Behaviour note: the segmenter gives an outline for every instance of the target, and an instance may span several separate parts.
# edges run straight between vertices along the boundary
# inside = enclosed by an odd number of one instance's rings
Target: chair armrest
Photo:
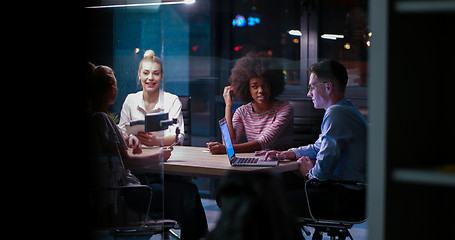
[[[103,189],[105,190],[109,190],[107,191],[112,190],[119,190],[136,189],[151,189],[151,187],[147,185],[129,185],[127,186],[119,186],[107,188]]]
[[[127,198],[128,200],[128,194],[132,193],[132,191],[140,190],[144,191],[148,196],[149,194],[149,201],[147,207],[147,213],[149,210],[151,205],[151,200],[153,196],[152,188],[150,186],[146,185],[129,185],[125,186],[117,186],[108,188],[104,188],[103,190],[108,191],[114,191],[115,195],[114,200],[114,210],[116,214],[117,212],[119,202],[116,200],[118,200],[116,196],[120,196],[123,202],[127,208],[135,208],[129,204]]]
[[[305,185],[318,186],[327,184],[342,185],[362,186],[367,186],[367,184],[365,183],[355,181],[339,180],[331,180],[321,181],[317,179],[313,178],[311,179],[309,179],[305,184]]]

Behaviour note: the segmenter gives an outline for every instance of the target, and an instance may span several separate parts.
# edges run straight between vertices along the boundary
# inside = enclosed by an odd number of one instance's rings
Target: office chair
[[[305,192],[307,199],[310,217],[299,217],[298,222],[302,225],[302,229],[308,237],[312,234],[304,226],[312,227],[315,229],[312,240],[322,240],[323,236],[323,233],[327,233],[331,240],[344,240],[348,237],[353,240],[353,238],[349,231],[353,225],[365,222],[367,219],[365,212],[365,205],[360,206],[353,211],[352,214],[346,215],[339,214],[331,215],[326,213],[322,214],[316,211],[317,209],[312,208],[312,200],[308,190],[314,188],[329,184],[333,186],[345,185],[360,186],[366,186],[366,184],[349,181],[320,181],[316,179],[310,179],[305,184]]]
[[[324,111],[320,109],[315,109],[311,100],[312,99],[300,99],[296,100],[289,100],[289,102],[294,109],[294,123],[293,127],[294,131],[294,146],[303,146],[314,143],[317,139],[321,131],[320,127],[323,119]]]
[[[107,189],[104,191],[113,191],[114,199],[114,212],[109,214],[109,216],[115,219],[114,215],[120,216],[121,220],[116,222],[116,220],[107,224],[111,226],[105,226],[97,230],[107,230],[111,236],[117,239],[117,237],[136,236],[146,236],[150,237],[156,234],[162,234],[164,239],[170,239],[170,233],[174,238],[178,239],[178,236],[170,230],[180,228],[179,224],[174,220],[166,219],[149,219],[149,215],[142,213],[146,210],[148,212],[150,208],[152,195],[152,189],[146,185],[132,185],[130,186],[119,186]],[[150,195],[149,201],[147,205],[147,209],[142,210],[138,210],[135,206],[130,204],[128,200],[127,195],[132,193],[134,191],[141,191],[146,195]],[[139,221],[131,221],[128,216],[128,210],[137,213],[138,218],[144,218]]]
[[[181,110],[183,117],[184,121],[184,125],[185,133],[184,131],[185,136],[182,145],[187,146],[191,146],[191,97],[189,96],[179,96],[179,100],[180,100],[182,104],[182,108]]]

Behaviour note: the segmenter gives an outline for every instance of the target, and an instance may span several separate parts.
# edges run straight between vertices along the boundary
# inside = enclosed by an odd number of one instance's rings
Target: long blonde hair
[[[138,71],[138,75],[139,77],[142,68],[142,64],[145,60],[146,61],[159,64],[161,68],[161,73],[163,73],[163,66],[161,60],[156,56],[154,51],[152,50],[146,50],[141,61],[139,65]]]

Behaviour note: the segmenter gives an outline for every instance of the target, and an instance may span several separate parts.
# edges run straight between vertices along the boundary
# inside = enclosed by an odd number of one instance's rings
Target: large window
[[[348,80],[347,95],[361,108],[367,108],[367,102],[368,70],[367,66],[368,50],[372,43],[370,39],[373,33],[369,30],[367,0],[351,1],[320,0],[315,8],[317,19],[317,35],[313,37],[317,38],[317,59],[334,59],[339,61],[348,69]]]
[[[232,44],[231,48],[233,59],[240,58],[250,51],[265,51],[270,55],[281,60],[284,70],[287,84],[294,85],[299,85],[300,81],[300,73],[299,69],[300,55],[300,38],[296,32],[291,30],[300,30],[300,20],[301,10],[299,1],[248,1],[238,0],[232,2]]]
[[[217,120],[224,114],[222,90],[228,83],[230,72],[236,60],[250,51],[265,51],[273,57],[280,60],[286,77],[286,89],[281,97],[285,99],[306,98],[308,79],[307,69],[309,65],[323,59],[335,59],[341,62],[347,67],[349,75],[347,94],[357,106],[366,109],[368,80],[367,57],[372,34],[367,21],[368,8],[366,0],[350,1],[323,0],[317,1],[297,1],[293,0],[273,1],[241,0],[226,1],[206,0],[196,0],[195,4],[164,5],[158,6],[107,8],[103,9],[86,9],[88,21],[87,52],[87,59],[97,64],[104,64],[113,67],[117,78],[119,89],[117,99],[110,111],[119,114],[126,95],[141,90],[141,86],[137,84],[137,68],[145,50],[152,49],[162,58],[164,71],[164,90],[177,95],[192,96],[193,136],[213,139],[218,131]],[[202,143],[208,139],[200,139]]]
[[[344,64],[348,70],[349,78],[347,92],[348,97],[352,98],[359,107],[367,108],[367,100],[368,72],[367,65],[368,49],[371,44],[370,39],[373,33],[369,30],[367,1],[338,1],[332,0],[310,1],[294,1],[290,0],[274,1],[234,0],[224,4],[217,3],[213,9],[217,10],[217,17],[212,19],[213,23],[224,28],[223,32],[217,31],[215,47],[225,49],[212,52],[226,61],[221,64],[219,75],[221,87],[228,84],[229,71],[236,59],[240,58],[250,51],[265,51],[275,58],[281,60],[286,76],[286,90],[282,98],[305,98],[309,75],[307,69],[309,65],[323,59],[335,59]],[[218,14],[220,10],[224,14]]]

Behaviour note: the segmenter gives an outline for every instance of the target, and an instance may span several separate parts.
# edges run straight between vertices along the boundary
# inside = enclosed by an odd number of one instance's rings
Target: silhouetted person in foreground
[[[225,179],[221,186],[217,196],[217,200],[218,204],[223,211],[215,229],[209,234],[208,239],[233,239],[240,240],[244,239],[253,240],[257,239],[284,240],[304,239],[294,216],[289,209],[285,199],[285,196],[280,178],[270,173],[253,173],[231,172]]]

